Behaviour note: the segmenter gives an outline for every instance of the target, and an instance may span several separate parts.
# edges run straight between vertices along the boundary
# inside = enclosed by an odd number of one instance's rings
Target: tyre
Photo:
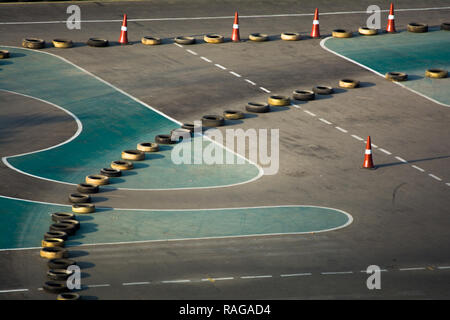
[[[145,159],[145,154],[143,151],[137,150],[124,150],[121,155],[122,159],[127,160],[137,161],[141,161]]]
[[[327,86],[316,86],[313,88],[313,92],[316,94],[323,95],[328,95],[333,93],[334,91],[335,90],[331,87]]]
[[[65,224],[71,226],[73,226],[77,231],[80,227],[80,222],[74,219],[66,219],[68,220],[63,220],[59,222],[61,224]]]
[[[267,34],[255,33],[254,33],[249,35],[249,40],[256,42],[261,42],[266,41],[268,40],[268,36]]]
[[[192,136],[193,135],[191,131],[187,129],[181,128],[178,128],[171,130],[170,135],[171,133],[171,139],[178,142],[179,141],[186,139],[190,139]]]
[[[66,269],[70,266],[72,265],[76,265],[76,261],[75,261],[71,259],[66,259],[62,258],[64,259],[53,259],[49,260],[47,264],[50,270],[51,269]]]
[[[193,125],[195,124],[189,123],[183,123],[181,127],[181,128],[186,129],[190,131],[192,134],[197,128],[197,131],[201,131],[201,127],[197,126]]]
[[[67,224],[60,222],[56,223],[55,223],[50,226],[49,231],[61,231],[66,232],[68,236],[74,235],[76,231],[75,226],[72,224]]]
[[[52,213],[52,221],[57,222],[59,222],[68,219],[76,219],[75,215],[73,213],[61,212],[55,212],[57,213]]]
[[[235,110],[226,110],[223,112],[223,116],[225,119],[234,120],[243,119],[245,116],[243,112]]]
[[[59,48],[69,48],[73,46],[73,42],[71,40],[59,39],[54,39],[52,42],[54,47]]]
[[[51,281],[46,281],[43,286],[43,289],[48,292],[51,293],[63,293],[69,291],[69,290],[66,285],[65,281],[59,281],[49,280]]]
[[[270,111],[270,106],[267,104],[263,104],[252,102],[248,102],[245,108],[248,112],[257,113],[265,113]]]
[[[69,195],[69,201],[72,203],[86,203],[91,201],[91,199],[89,195],[86,195],[78,193],[74,193]]]
[[[293,99],[301,101],[307,101],[314,100],[315,98],[315,94],[313,91],[309,90],[295,90],[293,93]]]
[[[159,146],[157,143],[149,142],[142,142],[144,143],[140,143],[137,145],[137,149],[144,152],[155,152],[159,151]]]
[[[194,44],[195,43],[195,39],[194,37],[186,36],[179,36],[175,38],[174,41],[179,44],[184,45]]]
[[[74,213],[78,213],[82,214],[91,213],[95,212],[95,205],[85,203],[87,204],[73,204],[72,206],[72,210]]]
[[[373,29],[366,27],[360,27],[358,30],[359,34],[363,35],[368,36],[376,35],[378,33],[377,29]]]
[[[58,281],[67,280],[67,278],[71,276],[74,272],[75,271],[69,271],[66,269],[49,269],[47,272],[47,278],[51,279],[49,280],[54,280]]]
[[[300,40],[301,37],[299,33],[294,33],[286,32],[281,34],[281,39],[287,41],[296,41]]]
[[[271,106],[286,106],[290,104],[290,100],[289,97],[282,96],[278,95],[273,95],[268,98],[268,104]]]
[[[431,78],[445,78],[448,76],[448,72],[447,70],[439,69],[427,69],[425,73],[425,76]]]
[[[343,29],[336,29],[332,31],[332,36],[335,38],[348,38],[352,37],[352,33]]]
[[[360,82],[356,80],[348,79],[343,79],[339,81],[339,87],[343,88],[347,88],[350,89],[359,87]]]
[[[387,73],[386,73],[385,77],[387,80],[399,82],[397,81],[403,81],[407,80],[407,76],[408,77],[406,73],[398,72],[389,72]]]
[[[47,259],[57,259],[66,258],[68,254],[68,252],[65,248],[59,247],[45,247],[41,249],[40,254],[41,257]]]
[[[428,25],[426,24],[421,23],[417,23],[413,22],[414,23],[409,23],[407,26],[407,31],[415,33],[423,33],[428,31]]]
[[[224,37],[222,35],[214,34],[209,34],[204,36],[204,41],[208,43],[214,44],[223,43],[224,41]]]
[[[129,161],[117,160],[118,161],[113,161],[110,166],[111,166],[111,168],[123,171],[130,170],[134,168],[133,163]]]
[[[41,246],[44,247],[64,247],[65,243],[66,242],[62,239],[58,238],[48,238],[41,241]]]
[[[155,136],[155,142],[159,144],[173,144],[177,142],[171,139],[171,135],[163,134]]]
[[[110,168],[102,168],[100,172],[100,174],[108,177],[120,177],[122,174],[121,170]],[[87,202],[89,202],[88,200]]]
[[[80,295],[79,295],[75,293],[62,293],[57,296],[57,300],[79,300],[81,299]]]
[[[49,231],[44,234],[44,240],[46,239],[59,238],[57,239],[67,240],[68,236],[66,232],[60,231]]]
[[[45,41],[41,39],[33,38],[27,38],[22,40],[22,45],[24,48],[35,49],[40,49],[45,47]]]
[[[85,180],[87,184],[96,185],[105,185],[109,184],[109,179],[107,176],[96,174],[92,175],[90,175],[86,176]]]
[[[104,39],[96,38],[91,38],[87,41],[87,45],[93,47],[105,47],[109,45],[109,44],[108,40]]]
[[[441,24],[440,29],[443,30],[450,31],[450,23],[445,22]]]
[[[78,191],[83,194],[94,194],[99,192],[99,187],[96,185],[89,184],[85,183],[82,183],[77,185],[77,191]]]
[[[224,119],[222,116],[216,115],[204,115],[201,120],[202,122],[202,126],[208,127],[212,127],[223,126],[224,124]]]
[[[0,59],[5,59],[10,57],[10,52],[6,50],[0,50]]]
[[[141,39],[142,44],[147,45],[157,45],[161,44],[161,38],[153,37],[146,36]]]

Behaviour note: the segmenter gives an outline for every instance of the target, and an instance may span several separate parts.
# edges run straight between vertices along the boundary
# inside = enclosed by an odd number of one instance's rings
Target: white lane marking
[[[223,70],[226,70],[227,68],[219,64],[215,64],[215,66],[216,66]]]
[[[123,286],[141,285],[147,285],[151,283],[149,282],[131,282],[129,283],[122,283]]]
[[[230,75],[231,74],[237,77],[241,77],[241,75],[236,73],[237,72],[230,71]]]
[[[300,106],[296,104],[291,103],[292,106],[296,108],[301,109],[301,106]]]
[[[25,292],[30,290],[27,289],[12,289],[8,290],[0,290],[0,293],[5,293],[20,292]]]
[[[395,155],[395,159],[396,159],[404,163],[406,163],[408,162],[404,159],[400,157],[396,156]]]
[[[242,276],[239,278],[244,279],[253,279],[266,278],[270,278],[273,276],[271,275],[257,275],[255,276]]]
[[[325,119],[321,118],[319,118],[320,121],[325,123],[329,125],[332,124],[332,123]]]
[[[430,173],[429,175],[428,173],[428,175],[436,180],[441,181],[443,180],[441,178],[434,175]]]
[[[378,146],[372,143],[371,142],[371,147],[376,148],[378,148]]]
[[[425,170],[417,166],[413,165],[410,166],[422,172],[425,172]]]
[[[267,89],[263,87],[259,87],[261,90],[267,92],[265,93],[270,93],[272,92]]]
[[[392,153],[382,148],[379,148],[379,150],[389,155],[393,154]]]
[[[174,43],[175,45],[181,48],[182,48],[184,47],[180,44],[176,43]]]
[[[352,271],[343,271],[339,272],[321,272],[322,275],[336,275],[347,274],[351,274],[354,272]]]
[[[437,267],[437,268],[441,270],[450,269],[450,266],[441,266]]]
[[[317,115],[307,110],[303,110],[303,111],[311,116],[315,117]]]
[[[422,270],[426,270],[426,268],[424,267],[413,267],[409,268],[399,268],[399,271],[413,271]]]
[[[352,137],[360,141],[364,141],[364,139],[356,135],[351,135]]]
[[[244,80],[252,85],[256,85],[256,83],[248,79],[246,79]]]
[[[192,281],[188,279],[182,279],[180,280],[169,280],[161,281],[161,282],[166,284],[175,283],[187,283]]]
[[[380,269],[380,272],[388,272],[388,270],[384,269]],[[359,272],[363,273],[367,273],[367,270],[362,270]]]
[[[186,50],[186,51],[194,55],[199,55],[197,53],[189,49]]]
[[[446,183],[447,186],[450,186],[450,183]]]
[[[335,128],[340,131],[344,133],[348,133],[348,131],[340,127],[336,126]]]
[[[200,58],[205,61],[209,63],[212,63],[212,61],[207,58],[203,56],[200,57]]]
[[[105,287],[109,287],[111,285],[109,284],[98,284],[96,285],[87,285],[88,288]]]
[[[294,274],[281,274],[280,277],[290,277],[305,276],[310,276],[313,274],[311,273],[298,273]]]
[[[200,280],[202,281],[219,281],[232,280],[235,278],[233,277],[222,277],[218,278],[206,278]]]

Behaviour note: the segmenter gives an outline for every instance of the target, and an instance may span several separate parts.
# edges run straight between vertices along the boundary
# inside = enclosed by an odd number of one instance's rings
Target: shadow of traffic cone
[[[119,40],[120,45],[121,44],[128,44],[127,31],[127,16],[128,15],[124,14],[123,23],[122,22],[121,32]]]
[[[235,17],[233,27],[232,35],[231,40],[234,42],[239,42],[240,40],[239,26],[238,17],[238,13],[236,10],[235,15]]]
[[[394,12],[394,8],[393,3],[391,3],[390,8],[388,19],[388,23],[387,25],[386,32],[390,33],[394,33],[396,32],[395,25]]]
[[[311,32],[311,36],[312,38],[316,38],[320,37],[319,21],[319,17],[318,8],[316,8],[315,11],[313,22],[312,30]]]
[[[364,161],[363,168],[370,169],[375,169],[375,167],[373,163],[372,154],[371,144],[371,140],[370,136],[368,136],[365,151],[365,156]]]

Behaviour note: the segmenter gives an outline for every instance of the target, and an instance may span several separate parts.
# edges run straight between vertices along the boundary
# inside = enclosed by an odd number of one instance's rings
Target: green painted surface
[[[77,218],[81,224],[80,230],[68,241],[68,245],[155,240],[180,239],[235,236],[266,234],[277,234],[315,232],[341,227],[349,223],[351,218],[342,212],[334,209],[305,206],[284,207],[273,207],[233,209],[163,211],[155,210],[136,211],[124,210],[98,209],[94,214],[78,214]],[[44,233],[48,231],[51,222],[51,213],[60,211],[70,212],[71,207],[28,202],[0,197],[0,249],[10,248],[39,247]]]
[[[406,72],[408,75],[409,80],[401,83],[406,86],[417,91],[446,105],[450,105],[450,78],[438,79],[432,79],[425,77],[425,70],[431,68],[438,68],[450,70],[450,32],[442,30],[437,31],[430,29],[430,32],[424,33],[420,33],[402,32],[394,34],[382,34],[374,36],[356,36],[344,39],[330,38],[324,43],[327,48],[368,67],[384,75],[388,72],[393,71]]]
[[[119,160],[123,150],[136,148],[137,143],[152,141],[157,134],[167,134],[179,125],[59,58],[37,51],[24,50],[19,48],[3,48],[11,51],[11,58],[2,62],[0,82],[0,88],[32,96],[55,104],[71,112],[81,120],[84,129],[77,138],[57,148],[27,155],[7,158],[11,165],[27,173],[49,179],[78,184],[83,181],[86,175],[98,173],[101,168],[108,167],[111,161]],[[146,160],[136,164],[136,170],[128,172],[121,178],[111,178],[112,186],[120,188],[155,189],[205,187],[227,185],[244,182],[252,179],[259,174],[258,168],[247,162],[243,164],[214,164],[176,165],[171,160],[171,146],[164,146],[161,152],[146,155]],[[210,141],[203,141],[204,146],[210,145]],[[226,155],[229,151],[220,148]]]

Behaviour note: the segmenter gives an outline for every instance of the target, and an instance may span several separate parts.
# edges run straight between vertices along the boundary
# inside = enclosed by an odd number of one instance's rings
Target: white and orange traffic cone
[[[240,40],[239,24],[238,17],[238,13],[236,10],[235,15],[235,17],[233,27],[232,35],[231,40],[234,42],[239,42]]]
[[[120,45],[121,44],[128,44],[127,31],[127,16],[128,15],[124,14],[123,23],[122,22],[121,32],[119,40]]]
[[[312,30],[311,32],[311,36],[312,38],[316,38],[320,37],[319,19],[318,7],[317,9],[316,7],[313,22]]]
[[[386,32],[390,33],[394,33],[396,32],[395,25],[394,8],[393,3],[391,3],[390,8],[388,19],[388,23],[387,25]]]
[[[370,136],[368,136],[365,151],[365,155],[364,159],[363,168],[370,169],[374,169],[375,167],[373,163],[372,155],[371,140]]]

